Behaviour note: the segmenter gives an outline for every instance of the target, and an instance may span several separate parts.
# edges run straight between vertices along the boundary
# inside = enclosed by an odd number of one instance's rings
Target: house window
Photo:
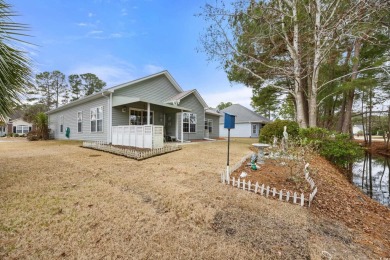
[[[77,112],[77,121],[78,129],[78,133],[81,133],[82,131],[82,111],[78,111],[80,112]]]
[[[90,116],[91,122],[91,132],[103,132],[103,106],[99,106],[101,107],[91,108],[90,112],[91,118]]]
[[[183,113],[183,132],[188,133],[194,133],[196,132],[196,128],[197,118],[196,114],[190,113]]]
[[[129,124],[132,125],[146,125],[147,123],[147,112],[146,110],[142,110],[130,109],[129,112],[130,113],[129,118]],[[153,121],[154,116],[154,112],[152,111],[150,111],[150,124],[153,124],[154,120]]]
[[[63,128],[64,120],[64,116],[62,116],[64,115],[60,116],[60,133],[63,133],[64,127]]]
[[[257,134],[257,126],[258,125],[254,124],[252,126],[252,134]]]
[[[16,133],[21,134],[27,134],[29,131],[29,126],[25,125],[20,125],[16,126]]]

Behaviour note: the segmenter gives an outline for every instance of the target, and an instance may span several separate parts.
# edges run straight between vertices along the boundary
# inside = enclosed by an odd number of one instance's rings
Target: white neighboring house
[[[357,135],[360,131],[362,135],[363,131],[363,125],[353,125],[353,130],[352,128],[353,134],[353,135]]]
[[[230,130],[230,137],[245,137],[258,138],[260,130],[263,126],[271,121],[268,119],[241,105],[239,104],[234,104],[220,111],[223,115],[220,119],[219,128],[219,132],[221,137],[228,137],[228,130],[224,128],[224,113],[229,113],[227,114],[235,115],[235,128]]]
[[[7,133],[7,125],[2,123],[0,123],[0,137],[2,137],[6,135]]]
[[[10,119],[7,125],[6,132],[6,134],[11,133],[22,135],[25,135],[32,130],[32,124],[25,121],[21,118],[18,118],[14,119]]]

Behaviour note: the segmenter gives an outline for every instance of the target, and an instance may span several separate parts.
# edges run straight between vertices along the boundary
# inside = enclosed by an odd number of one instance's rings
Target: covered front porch
[[[114,96],[112,100],[111,127],[110,140],[113,145],[120,145],[154,149],[164,147],[164,140],[171,140],[175,139],[183,142],[183,136],[178,136],[178,132],[183,133],[182,129],[183,127],[182,116],[177,121],[177,114],[190,111],[191,109],[174,105],[150,101],[134,97]]]

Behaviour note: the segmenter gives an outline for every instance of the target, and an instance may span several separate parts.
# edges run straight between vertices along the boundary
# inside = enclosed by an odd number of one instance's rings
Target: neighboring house
[[[230,137],[250,137],[257,138],[259,135],[260,129],[266,124],[270,122],[270,120],[241,105],[239,104],[234,104],[220,111],[223,115],[220,119],[219,126],[220,136],[228,137],[228,130],[224,128],[224,117],[224,113],[229,113],[227,114],[235,115],[235,128],[230,130]]]
[[[31,131],[33,127],[32,124],[25,121],[20,117],[20,118],[11,119],[13,118],[11,116],[11,118],[7,124],[6,130],[6,134],[12,133],[22,135],[27,135],[27,133]]]
[[[66,134],[68,128],[69,139],[80,140],[102,141],[111,143],[117,136],[118,131],[135,131],[127,126],[163,126],[164,137],[181,141],[219,137],[219,130],[218,126],[220,114],[208,109],[207,105],[196,89],[184,92],[167,70],[149,76],[113,87],[85,97],[47,112],[49,119],[49,126],[55,139],[67,139]],[[126,126],[121,128],[118,126]]]
[[[359,132],[362,136],[363,134],[363,125],[353,125],[353,129],[352,130],[354,135],[357,135]]]
[[[4,123],[0,123],[0,137],[2,137],[6,135],[7,133],[7,125]]]

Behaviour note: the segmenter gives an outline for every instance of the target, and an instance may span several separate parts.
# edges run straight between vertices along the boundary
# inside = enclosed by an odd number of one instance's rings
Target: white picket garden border
[[[309,169],[309,163],[306,163],[304,169],[305,179],[308,183],[310,185],[311,191],[308,199],[305,199],[304,193],[299,194],[296,192],[282,191],[284,190],[277,191],[276,188],[272,188],[263,184],[260,185],[258,182],[252,184],[250,180],[246,183],[245,179],[241,180],[239,177],[236,181],[235,177],[230,178],[231,173],[237,170],[247,159],[251,157],[252,153],[250,153],[242,158],[242,159],[231,168],[229,172],[225,170],[221,172],[221,182],[228,185],[232,185],[234,187],[258,194],[262,196],[269,197],[271,196],[275,198],[276,196],[281,201],[291,202],[294,204],[300,204],[300,206],[305,206],[306,204],[309,208],[317,192],[317,188],[314,181],[310,176]],[[292,200],[289,198],[292,197]]]

